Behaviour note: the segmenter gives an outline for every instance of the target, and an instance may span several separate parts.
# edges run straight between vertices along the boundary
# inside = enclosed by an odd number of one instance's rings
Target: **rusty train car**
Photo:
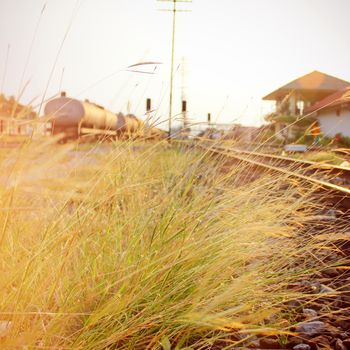
[[[87,100],[83,101],[68,97],[62,92],[61,96],[51,100],[46,105],[44,111],[45,115],[50,121],[51,125],[50,130],[53,135],[63,134],[63,142],[76,139],[83,135],[94,135],[95,137],[114,138],[126,139],[129,138],[136,138],[159,139],[166,137],[166,133],[158,128],[151,127],[146,127],[144,122],[132,115],[124,115],[121,113],[116,114],[108,110],[101,106]]]

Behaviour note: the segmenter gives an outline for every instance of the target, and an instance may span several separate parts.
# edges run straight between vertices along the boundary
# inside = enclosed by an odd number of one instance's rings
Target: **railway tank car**
[[[144,123],[133,115],[127,115],[125,116],[121,113],[115,114],[96,104],[92,103],[87,100],[83,101],[68,97],[62,92],[61,96],[49,101],[46,105],[44,110],[45,116],[51,121],[51,131],[53,135],[60,134],[64,134],[64,141],[71,139],[77,139],[80,135],[87,134],[110,136],[120,138],[125,138],[138,137],[143,135],[145,127]]]

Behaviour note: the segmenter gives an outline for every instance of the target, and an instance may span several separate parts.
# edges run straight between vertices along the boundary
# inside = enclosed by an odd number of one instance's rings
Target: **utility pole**
[[[164,11],[171,12],[173,13],[172,24],[172,31],[171,52],[171,59],[170,80],[170,86],[169,107],[169,137],[171,137],[172,125],[172,113],[173,91],[173,81],[174,71],[173,72],[174,63],[175,40],[176,16],[176,12],[191,12],[188,10],[182,10],[177,9],[177,3],[190,3],[193,1],[191,0],[159,0],[157,1],[164,2],[171,2],[173,3],[173,7],[171,10],[167,9],[162,9],[159,11]]]

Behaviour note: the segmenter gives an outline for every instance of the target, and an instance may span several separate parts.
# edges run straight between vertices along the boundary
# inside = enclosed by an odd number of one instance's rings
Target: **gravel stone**
[[[344,345],[343,341],[341,339],[337,339],[335,343],[335,349],[338,350],[346,350],[349,348],[345,345]]]
[[[261,339],[260,340],[260,346],[261,348],[270,349],[280,349],[281,347],[280,342],[279,344],[278,340],[270,338],[263,338]]]
[[[303,311],[304,316],[306,316],[308,318],[313,318],[317,317],[318,314],[317,313],[314,309],[310,309],[307,308],[303,309]]]
[[[310,345],[302,343],[302,344],[295,345],[293,348],[293,350],[311,350],[311,349]]]
[[[325,323],[321,321],[311,321],[307,322],[303,322],[299,323],[296,327],[296,331],[299,333],[303,333],[303,334],[311,336],[317,334],[321,333],[325,328]]]

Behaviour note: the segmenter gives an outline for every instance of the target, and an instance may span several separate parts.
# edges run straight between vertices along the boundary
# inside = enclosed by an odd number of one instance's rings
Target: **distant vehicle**
[[[300,152],[302,153],[307,151],[307,146],[303,144],[289,144],[284,146],[284,150],[287,152]]]
[[[122,139],[135,138],[159,139],[166,137],[166,133],[160,129],[152,127],[147,127],[144,122],[132,115],[124,115],[121,113],[116,114],[108,110],[101,106],[87,100],[83,101],[67,97],[63,92],[61,96],[50,101],[46,105],[44,111],[46,117],[50,120],[51,124],[50,130],[53,135],[64,134],[63,142],[76,139],[83,135],[91,135]]]

